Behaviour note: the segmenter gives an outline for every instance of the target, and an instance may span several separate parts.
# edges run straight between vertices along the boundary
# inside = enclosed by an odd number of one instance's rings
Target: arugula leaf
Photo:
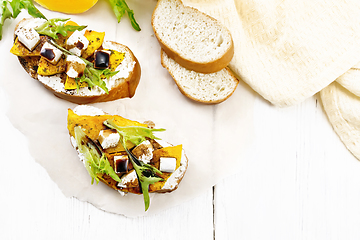
[[[120,71],[111,71],[111,69],[104,69],[102,73],[102,75],[106,78],[107,78],[111,77],[115,75]]]
[[[109,93],[106,84],[101,76],[105,76],[103,75],[102,74],[103,70],[94,69],[94,68],[87,66],[89,67],[85,68],[84,73],[80,78],[75,78],[75,79],[77,86],[77,91],[79,91],[79,82],[86,82],[88,85],[88,87],[92,88],[95,86],[97,86],[104,90],[107,94]],[[112,73],[108,75],[111,76],[112,76],[114,72],[111,72]],[[116,74],[118,71],[115,73]]]
[[[110,69],[106,69],[100,70],[102,69],[96,69],[90,66],[86,68],[85,67],[84,74],[79,78],[80,82],[87,82],[89,87],[92,88],[93,86],[97,86],[104,90],[108,95],[109,92],[107,86],[106,88],[106,84],[103,80],[102,76],[103,76],[107,78],[114,75],[119,71],[113,72],[112,73]]]
[[[87,27],[88,26],[80,26],[66,25],[65,27],[65,22],[69,20],[71,18],[63,19],[59,18],[55,18],[49,20],[40,26],[34,29],[40,34],[41,34],[49,36],[55,39],[58,39],[58,35],[56,34],[60,34],[64,37],[68,35],[68,32],[72,32],[76,30],[80,31]]]
[[[165,131],[165,129],[151,129],[146,127],[138,126],[123,126],[123,127],[115,125],[112,120],[108,120],[106,124],[109,124],[118,131],[120,135],[122,135],[125,140],[125,141],[129,141],[136,145],[138,145],[142,142],[146,140],[146,137],[153,139],[160,139],[155,136],[153,132],[158,131]]]
[[[16,18],[21,11],[22,9],[26,9],[30,15],[36,18],[39,18],[48,19],[36,8],[31,0],[12,0],[10,3],[11,6],[13,10],[13,17]]]
[[[105,154],[101,150],[83,131],[80,126],[74,127],[75,138],[78,148],[80,152],[84,156],[85,160],[85,166],[90,175],[92,179],[91,185],[95,180],[97,184],[99,180],[98,174],[106,174],[116,181],[121,183],[121,180],[114,170],[111,166]]]
[[[4,23],[6,19],[10,19],[12,18],[12,14],[9,9],[7,5],[8,3],[8,2],[4,0],[5,1],[1,1],[0,5],[0,9],[1,13],[0,11],[1,16],[0,21],[0,41],[2,38],[2,30]]]
[[[151,165],[142,163],[141,165],[134,164],[134,160],[135,156],[130,152],[126,150],[132,162],[137,175],[139,180],[143,195],[144,199],[145,209],[145,211],[147,211],[150,205],[150,198],[148,190],[150,185],[160,181],[164,181],[164,179],[157,176],[156,173],[161,174],[163,173]]]
[[[132,126],[124,127],[118,126],[111,120],[106,120],[103,124],[108,127],[117,130],[120,136],[120,142],[124,148],[128,155],[130,160],[132,163],[137,175],[143,194],[145,207],[145,211],[147,211],[150,205],[149,190],[148,192],[149,185],[164,180],[156,174],[162,174],[162,172],[154,167],[148,164],[146,164],[142,161],[136,158],[128,149],[126,145],[126,141],[130,141],[136,145],[142,142],[147,137],[154,139],[158,139],[153,134],[154,131],[163,131],[166,129],[152,129],[140,126]]]
[[[135,19],[133,10],[130,9],[126,3],[125,0],[109,0],[109,2],[118,21],[118,24],[125,13],[126,11],[128,14],[128,16],[131,22],[131,24],[135,30],[139,31],[141,30],[139,25],[136,21]]]

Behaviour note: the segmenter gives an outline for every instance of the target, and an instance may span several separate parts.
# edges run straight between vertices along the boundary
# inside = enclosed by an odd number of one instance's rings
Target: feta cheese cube
[[[77,56],[69,55],[68,55],[66,59],[66,73],[69,77],[74,78],[76,78],[81,77],[86,67],[86,63],[78,57]]]
[[[123,175],[121,178],[121,182],[119,182],[117,186],[121,188],[128,188],[137,186],[138,184],[137,174],[136,174],[135,170],[133,170],[128,173]]]
[[[58,62],[62,55],[63,54],[62,51],[51,44],[47,42],[42,46],[41,52],[40,50],[40,55],[50,62],[51,63],[55,65]]]
[[[112,147],[116,147],[118,144],[120,139],[120,135],[118,134],[116,130],[112,129],[105,129],[107,130],[102,130],[100,131],[98,139],[103,149],[106,149]]]
[[[72,47],[74,48],[69,49],[69,51],[77,56],[81,56],[82,52],[82,50],[76,47]]]
[[[23,27],[18,30],[16,35],[18,36],[18,40],[29,50],[32,51],[40,42],[40,35],[32,28],[25,28]]]
[[[165,172],[171,173],[175,171],[176,169],[176,158],[170,157],[160,157],[160,171]]]
[[[147,164],[151,161],[153,157],[153,153],[154,149],[150,141],[146,140],[145,140],[133,149],[132,153],[140,160]]]
[[[71,36],[67,39],[66,44],[69,51],[77,55],[77,56],[81,56],[82,52],[88,47],[89,43],[88,39],[84,36],[84,33],[85,32],[76,30],[77,31],[73,32]]]
[[[119,156],[114,156],[114,168],[116,173],[121,173],[128,172],[128,165],[129,159],[127,155],[121,155]]]

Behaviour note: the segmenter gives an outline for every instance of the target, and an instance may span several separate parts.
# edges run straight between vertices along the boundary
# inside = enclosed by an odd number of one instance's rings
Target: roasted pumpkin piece
[[[10,51],[13,54],[20,57],[25,57],[40,56],[40,52],[43,45],[47,40],[49,38],[45,36],[40,36],[40,43],[31,51],[26,48],[20,41],[19,42],[17,37]]]
[[[86,30],[84,36],[88,39],[89,43],[88,47],[85,50],[82,54],[82,57],[85,58],[85,59],[94,54],[95,50],[99,49],[102,45],[104,39],[105,33],[106,32],[98,32],[91,30]]]
[[[104,120],[112,119],[116,125],[121,126],[141,126],[146,127],[146,124],[143,124],[136,121],[129,120],[117,115],[104,115],[96,116],[78,115],[70,109],[68,111],[68,129],[71,135],[74,136],[74,130],[75,126],[80,126],[83,130],[91,139],[96,140],[98,137],[101,130],[107,128],[103,124]],[[116,152],[114,151],[123,151],[123,147],[119,150],[115,148],[111,148],[111,151]],[[121,144],[117,145],[121,147]]]
[[[48,61],[47,62],[46,58],[42,57],[40,59],[37,72],[40,76],[41,75],[47,76],[65,72],[66,70],[66,61],[64,56],[60,58],[56,65],[54,65]]]
[[[176,169],[180,166],[182,150],[182,145],[176,145],[178,146],[173,146],[165,147],[158,149],[153,152],[153,160],[151,161],[151,165],[152,165],[158,169],[160,169],[160,157],[173,157],[177,159],[176,164]]]
[[[101,181],[102,181],[110,187],[114,189],[114,190],[118,190],[117,186],[118,182],[117,182],[108,175],[104,174],[101,175],[101,174],[96,175],[98,176]]]
[[[65,84],[65,90],[70,90],[77,89],[77,87],[76,80],[73,78],[69,78],[71,77],[67,76]],[[88,84],[86,82],[82,82],[78,81],[79,87],[80,88],[84,87],[88,87]]]
[[[182,145],[176,145],[178,146],[163,147],[165,148],[158,149],[153,152],[153,160],[151,161],[151,165],[152,165],[158,169],[160,168],[160,157],[171,157],[176,158],[176,169],[180,167],[182,150]],[[154,184],[149,185],[149,192],[151,192],[159,190],[163,187],[166,181],[168,179],[172,173],[163,173],[161,176],[165,181],[161,181],[157,182]]]
[[[109,69],[110,67],[111,71],[115,71],[116,69],[124,59],[125,57],[125,53],[120,52],[113,50],[108,50],[111,51],[111,52],[109,60]]]

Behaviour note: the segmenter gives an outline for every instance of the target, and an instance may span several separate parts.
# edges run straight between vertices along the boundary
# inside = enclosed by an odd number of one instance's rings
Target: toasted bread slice
[[[74,138],[75,137],[74,128],[80,126],[89,138],[94,142],[98,142],[99,138],[100,132],[106,128],[102,123],[106,120],[111,119],[119,126],[139,126],[146,127],[149,125],[126,119],[116,115],[109,115],[99,109],[92,106],[83,105],[79,105],[74,110],[68,109],[68,128],[73,147],[78,151],[80,160],[85,163],[84,157],[79,151]],[[160,157],[171,157],[176,158],[176,170],[171,173],[162,172],[164,173],[160,176],[165,180],[149,185],[149,192],[155,192],[160,193],[171,192],[178,188],[179,185],[184,176],[188,166],[188,160],[181,145],[173,146],[166,142],[161,140],[155,140],[153,138],[150,142],[154,148],[153,149],[153,153],[149,164],[159,169],[159,165]],[[121,182],[117,182],[107,174],[103,174],[98,176],[101,181],[113,189],[123,193],[142,194],[138,179],[131,163],[130,162],[128,167],[129,171],[125,173],[118,173],[118,175],[121,179]],[[114,168],[114,160],[115,156],[127,155],[125,151],[120,143],[116,146],[110,147],[102,150],[106,155],[112,167]],[[129,149],[134,148],[130,146]]]
[[[122,44],[110,41],[102,43],[104,48],[114,50],[121,52],[125,52],[125,58],[121,64],[119,75],[114,76],[104,80],[109,85],[110,85],[108,94],[101,89],[96,87],[90,90],[87,88],[82,88],[78,91],[77,89],[71,90],[65,90],[64,85],[65,87],[66,76],[63,74],[59,74],[51,76],[43,76],[37,75],[36,79],[37,79],[48,89],[53,92],[54,95],[58,97],[74,103],[83,104],[98,102],[104,102],[129,97],[129,98],[133,97],[140,80],[141,72],[140,64],[129,48]]]
[[[228,67],[214,73],[199,73],[185,68],[180,65],[174,60],[168,57],[164,51],[161,51],[161,61],[162,65],[166,68],[174,80],[182,94],[191,99],[195,101],[207,104],[214,104],[222,102],[229,98],[235,90],[239,82],[238,80],[230,70]]]
[[[95,86],[91,88],[86,87],[82,87],[78,89],[65,89],[65,83],[68,77],[64,71],[59,71],[59,69],[64,69],[64,66],[54,67],[51,69],[58,70],[51,74],[40,75],[38,70],[41,63],[40,52],[41,46],[46,42],[49,37],[45,37],[41,36],[41,41],[32,53],[24,50],[25,47],[15,39],[15,43],[11,51],[13,54],[17,55],[20,63],[27,73],[33,78],[40,82],[57,97],[76,103],[81,104],[110,101],[122,98],[129,98],[133,97],[140,80],[141,74],[141,70],[139,62],[130,49],[126,46],[116,42],[110,41],[103,41],[99,49],[114,50],[121,53],[124,57],[119,65],[114,70],[119,72],[115,75],[107,79],[103,79],[109,92],[107,93],[99,87]],[[15,29],[15,31],[29,22],[29,19],[21,20]],[[87,59],[92,61],[93,55],[87,57]],[[64,54],[59,62],[64,62]],[[47,66],[45,70],[50,70]],[[47,65],[51,66],[51,62]]]
[[[152,18],[152,27],[161,47],[166,53],[171,58],[187,69],[203,73],[209,73],[216,72],[226,67],[231,60],[234,54],[234,48],[231,34],[228,29],[215,19],[196,9],[186,6],[179,0],[159,0],[153,13]]]

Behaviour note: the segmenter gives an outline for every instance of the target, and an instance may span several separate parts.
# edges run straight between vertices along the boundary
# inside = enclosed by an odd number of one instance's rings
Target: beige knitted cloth
[[[356,0],[268,0],[183,0],[184,4],[194,7],[216,18],[228,27],[232,34],[235,45],[235,55],[229,67],[244,81],[263,97],[275,105],[280,106],[294,105],[315,94],[335,80],[353,66],[360,61],[360,1]]]

